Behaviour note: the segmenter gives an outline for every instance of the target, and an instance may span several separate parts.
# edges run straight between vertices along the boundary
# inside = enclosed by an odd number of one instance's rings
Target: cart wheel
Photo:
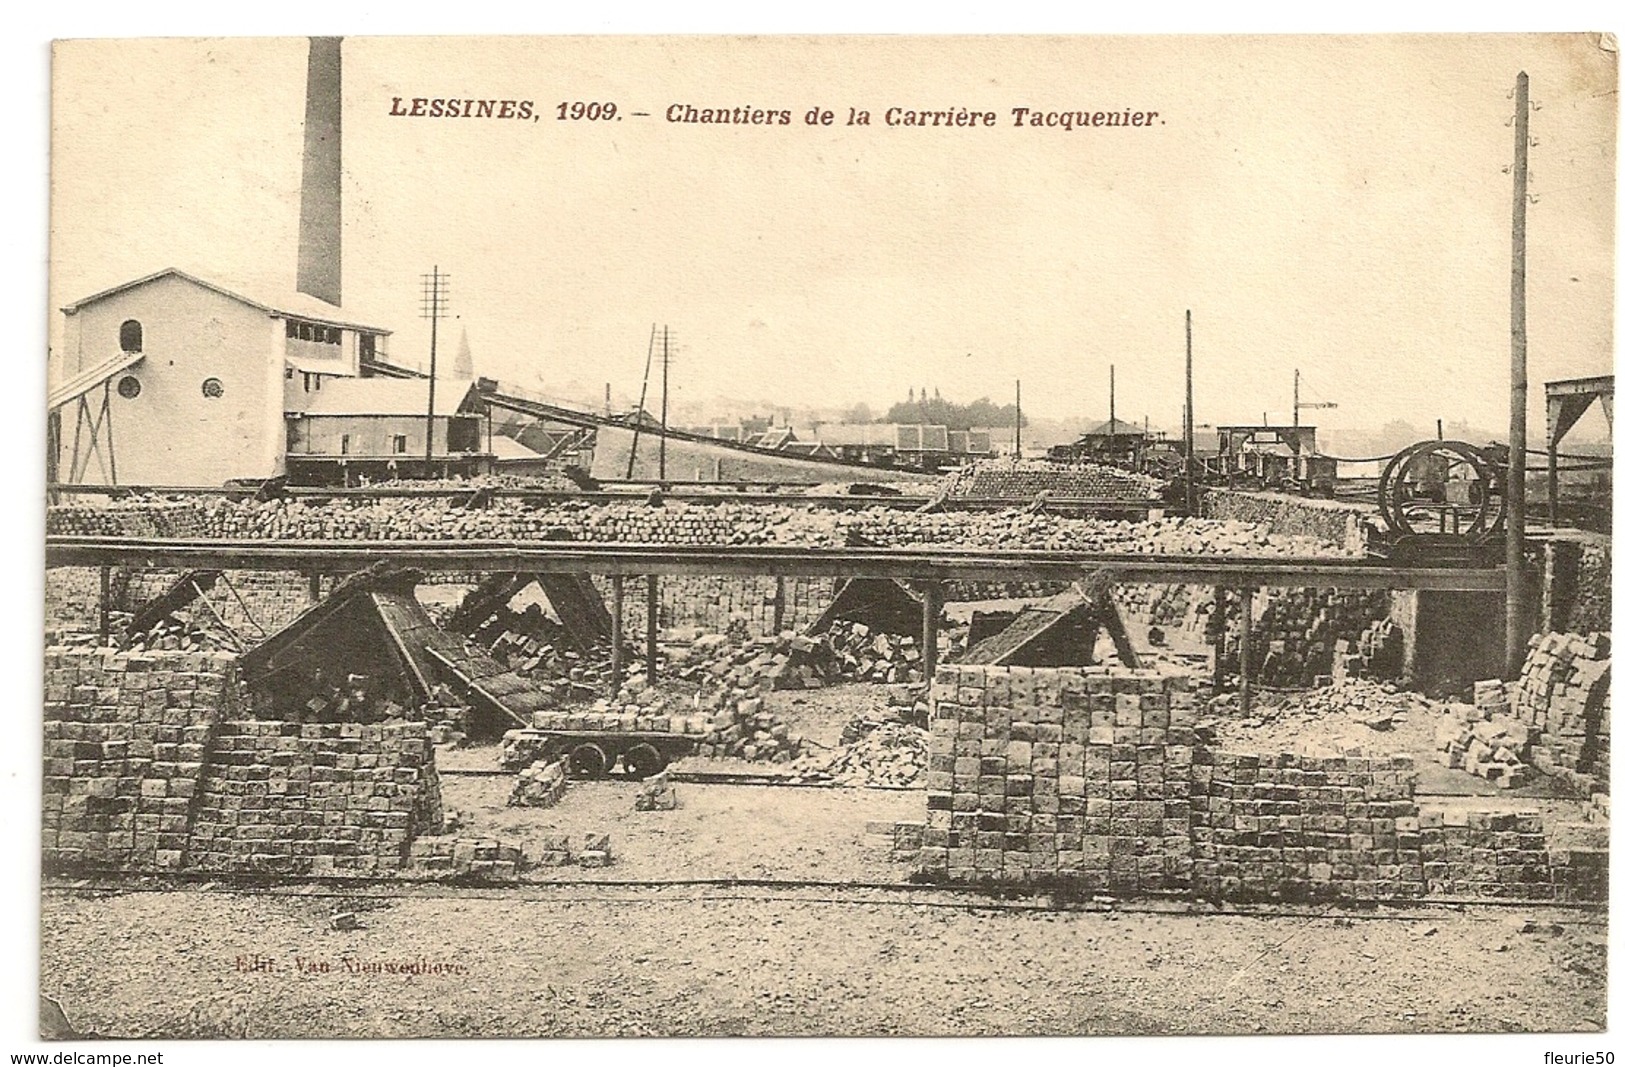
[[[604,750],[594,743],[584,743],[577,746],[570,751],[568,759],[568,770],[571,777],[582,779],[595,779],[603,777],[608,768],[609,762]]]
[[[660,772],[666,765],[666,757],[654,746],[646,742],[636,744],[626,751],[622,757],[623,765],[626,775],[635,780],[641,780]]]

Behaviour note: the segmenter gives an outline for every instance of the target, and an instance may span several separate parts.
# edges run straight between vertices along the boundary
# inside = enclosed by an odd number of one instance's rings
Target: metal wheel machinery
[[[1463,441],[1423,441],[1400,451],[1389,461],[1378,482],[1378,505],[1391,534],[1395,536],[1417,534],[1445,534],[1475,539],[1500,532],[1505,520],[1504,478],[1505,466],[1493,453]]]

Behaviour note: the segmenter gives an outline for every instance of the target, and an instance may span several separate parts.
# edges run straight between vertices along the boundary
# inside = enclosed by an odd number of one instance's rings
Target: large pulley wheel
[[[1399,451],[1387,464],[1378,482],[1378,502],[1381,513],[1392,535],[1445,534],[1474,538],[1497,532],[1505,522],[1504,466],[1484,450],[1463,441],[1424,441]]]
[[[625,774],[633,780],[641,780],[660,772],[666,765],[666,758],[656,747],[645,742],[634,745],[623,754],[622,761]]]
[[[567,760],[567,769],[570,777],[581,779],[594,779],[603,778],[609,767],[609,760],[603,749],[596,744],[588,742],[577,745],[570,750]]]

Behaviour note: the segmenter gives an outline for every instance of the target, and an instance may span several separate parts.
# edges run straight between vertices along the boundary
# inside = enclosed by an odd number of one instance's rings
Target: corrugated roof
[[[275,316],[288,317],[384,335],[391,333],[388,329],[361,324],[339,317],[341,309],[305,294],[290,292],[273,301],[265,301],[244,295],[241,289],[211,282],[173,267],[169,267],[149,275],[108,288],[62,307],[63,314],[73,314],[83,307],[119,293],[171,276],[177,277]]]
[[[313,416],[419,416],[427,414],[429,383],[428,379],[336,378],[324,382],[321,387],[292,399],[300,406],[288,408],[289,412]],[[455,414],[466,405],[474,391],[474,383],[465,380],[455,381],[438,380],[436,387],[436,416]]]

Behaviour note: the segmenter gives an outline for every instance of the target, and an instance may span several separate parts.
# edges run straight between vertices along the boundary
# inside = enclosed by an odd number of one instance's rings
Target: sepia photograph
[[[1521,1058],[1607,1048],[1617,38],[1575,34],[79,37],[51,46],[38,873],[38,1036],[46,1053],[82,1041],[560,1038],[1548,1035]]]

